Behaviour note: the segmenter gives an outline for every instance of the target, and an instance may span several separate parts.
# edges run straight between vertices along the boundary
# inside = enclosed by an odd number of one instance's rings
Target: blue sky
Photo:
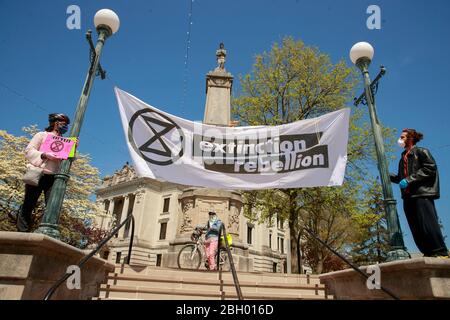
[[[240,1],[194,0],[193,4],[188,67],[185,77],[186,43],[190,0],[68,1],[48,1],[0,0],[0,128],[19,135],[23,126],[35,124],[45,128],[48,112],[63,112],[73,117],[88,66],[88,46],[84,36],[87,29],[94,29],[93,18],[96,11],[103,8],[113,9],[121,19],[120,30],[107,41],[101,61],[108,74],[108,80],[96,79],[80,136],[80,152],[90,154],[103,175],[111,174],[129,160],[113,90],[114,85],[167,112],[192,120],[202,120],[205,98],[205,74],[216,66],[215,52],[220,42],[224,42],[228,53],[226,67],[235,77],[233,93],[237,94],[239,86],[238,76],[250,72],[256,54],[270,50],[271,45],[286,36],[292,36],[329,54],[333,62],[344,59],[350,64],[347,52],[357,41],[368,41],[375,47],[375,54],[371,68],[373,78],[382,64],[386,66],[388,74],[382,79],[377,98],[378,114],[383,124],[400,130],[405,127],[413,127],[425,134],[422,145],[430,148],[439,166],[441,181],[441,199],[435,203],[446,235],[450,234],[449,194],[450,166],[450,144],[448,140],[450,108],[446,93],[450,85],[449,41],[450,25],[448,18],[450,2],[443,0],[424,1],[304,0],[276,1],[272,0]],[[381,30],[369,30],[366,26],[367,6],[377,4],[381,9]],[[70,30],[66,27],[67,7],[74,4],[81,8],[81,30]],[[397,186],[394,186],[402,228],[408,250],[417,252],[404,216]],[[395,170],[397,163],[397,159],[390,164],[391,170]],[[187,78],[186,94],[183,86]]]

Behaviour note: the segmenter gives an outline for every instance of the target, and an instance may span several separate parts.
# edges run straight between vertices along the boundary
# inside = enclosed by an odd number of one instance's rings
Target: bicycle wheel
[[[190,244],[185,246],[180,250],[180,251],[178,255],[177,261],[179,269],[199,269],[201,261],[201,254],[196,245]]]
[[[220,251],[219,262],[223,272],[224,270],[225,272],[230,271],[230,265],[227,252],[226,249],[220,249]]]

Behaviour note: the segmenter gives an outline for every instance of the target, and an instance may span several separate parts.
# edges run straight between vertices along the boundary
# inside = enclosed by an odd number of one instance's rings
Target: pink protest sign
[[[75,142],[71,139],[58,136],[52,134],[48,134],[46,138],[40,147],[39,151],[47,153],[50,153],[56,157],[62,159],[67,159],[70,152]]]

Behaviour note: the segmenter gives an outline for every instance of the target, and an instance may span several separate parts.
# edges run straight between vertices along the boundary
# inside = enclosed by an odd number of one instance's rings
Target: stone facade
[[[233,237],[233,258],[238,271],[288,272],[287,263],[289,248],[289,231],[286,223],[274,220],[270,226],[253,222],[243,216],[242,197],[239,191],[223,191],[190,187],[137,176],[132,166],[127,163],[112,176],[104,178],[102,186],[97,190],[97,201],[104,207],[104,212],[96,218],[96,225],[105,230],[111,230],[117,221],[123,221],[128,214],[133,214],[135,221],[135,230],[131,263],[137,265],[176,267],[176,257],[181,247],[190,241],[190,235],[194,227],[207,221],[209,209],[214,209],[225,224],[227,230]],[[131,229],[128,225],[119,232],[118,236],[110,241],[102,256],[112,263],[122,262],[127,258]]]

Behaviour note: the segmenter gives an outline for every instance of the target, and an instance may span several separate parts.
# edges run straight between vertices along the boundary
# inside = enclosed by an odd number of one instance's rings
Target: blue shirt
[[[219,237],[219,233],[222,225],[222,223],[220,219],[216,219],[213,223],[210,223],[210,221],[208,221],[207,226],[207,231],[205,237],[205,239],[212,237],[218,238]]]

